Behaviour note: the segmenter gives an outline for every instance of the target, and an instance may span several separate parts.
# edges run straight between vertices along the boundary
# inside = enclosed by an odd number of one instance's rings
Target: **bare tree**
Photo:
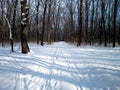
[[[82,11],[83,4],[83,0],[80,0],[79,3],[79,10],[78,14],[79,12],[78,17],[78,37],[77,46],[80,46],[82,42],[82,22],[83,18],[82,20],[82,15],[83,9]]]
[[[11,46],[11,51],[14,52],[14,47],[13,49],[14,45],[13,46],[14,42],[13,40],[15,36],[16,28],[15,24],[16,20],[15,17],[16,19],[16,12],[17,8],[16,10],[17,6],[18,0],[15,0],[13,5],[14,5],[13,17],[12,28],[12,33]]]
[[[52,0],[49,0],[48,5],[48,9],[47,22],[47,42],[50,43],[51,43],[51,38],[52,40],[51,36],[52,30],[52,22],[51,18],[52,8],[52,4],[53,4]]]
[[[39,13],[40,1],[38,0],[38,2],[36,3],[38,3],[36,7],[37,8],[36,21],[37,26],[36,24],[37,36],[37,44],[39,44],[39,31],[40,33],[39,28],[39,15],[38,11]]]
[[[28,20],[28,13],[29,7],[27,5],[27,0],[21,0],[21,41],[22,53],[26,53],[25,54],[29,52],[30,52],[27,39],[28,31],[28,26],[27,28]]]
[[[105,42],[104,46],[107,46],[107,39],[105,27],[105,4],[104,0],[101,0],[102,8],[101,6],[101,10],[102,16],[101,17],[102,21],[101,19],[102,25],[102,30],[104,33],[104,42]]]
[[[46,15],[47,5],[47,1],[49,0],[45,0],[44,5],[43,20],[42,26],[41,39],[41,46],[43,46],[44,42],[44,38],[45,26],[45,21]]]
[[[85,12],[86,18],[85,22],[86,26],[86,40],[85,38],[86,42],[87,45],[88,41],[88,31],[89,27],[88,29],[89,21],[88,23],[89,15],[88,17],[89,13],[89,5],[90,1],[89,0],[85,0]]]
[[[117,12],[117,8],[118,0],[115,0],[114,3],[114,22],[113,20],[114,25],[113,36],[113,47],[115,47],[116,39],[116,22]]]

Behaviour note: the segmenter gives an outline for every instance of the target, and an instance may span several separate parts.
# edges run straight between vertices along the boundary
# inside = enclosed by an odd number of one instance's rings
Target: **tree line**
[[[63,40],[64,41],[72,43],[76,43],[78,47],[79,46],[83,44],[90,45],[92,45],[97,44],[106,46],[111,45],[115,48],[116,44],[120,44],[120,1],[118,0],[1,0],[0,3],[0,42],[3,47],[5,45],[4,44],[9,42],[11,45],[11,51],[14,51],[14,43],[19,42],[21,42],[22,52],[23,53],[28,53],[30,50],[28,44],[28,42],[35,42],[43,46],[45,41],[46,42],[50,44],[50,43]]]

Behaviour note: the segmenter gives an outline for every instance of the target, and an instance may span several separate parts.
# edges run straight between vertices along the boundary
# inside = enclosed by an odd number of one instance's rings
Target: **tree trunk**
[[[2,46],[3,48],[4,44],[5,32],[4,33],[3,28],[4,30],[3,25],[4,27],[3,23],[4,11],[4,7],[3,2],[0,2],[1,4],[1,8],[2,12],[1,10],[2,15],[1,13],[1,19],[0,23],[1,29],[0,27],[1,31],[1,35],[2,34],[1,36],[1,40]]]
[[[74,15],[73,4],[73,0],[71,0],[70,3],[69,9],[70,15],[70,30],[69,34],[70,32],[70,36],[69,39],[70,37],[70,42],[74,42]]]
[[[116,37],[116,22],[117,10],[117,4],[118,0],[115,0],[114,3],[114,23],[113,21],[114,25],[113,38],[113,47],[115,47]]]
[[[39,44],[39,12],[38,14],[39,10],[40,1],[38,0],[37,11],[36,18],[36,22],[37,26],[36,24],[37,34],[37,44]]]
[[[100,19],[99,24],[99,28],[100,32],[99,37],[99,45],[103,44],[102,43],[102,37],[103,33],[102,28],[102,21]]]
[[[13,19],[12,32],[12,39],[10,40],[11,44],[11,51],[14,52],[14,40],[13,40],[15,36],[15,29],[16,31],[15,23],[16,11],[17,4],[18,0],[16,0],[14,3],[14,10],[13,15]]]
[[[79,18],[78,25],[78,37],[77,46],[80,46],[82,42],[82,10],[83,0],[80,0],[79,13],[79,14],[78,18],[79,16],[78,20]]]
[[[120,26],[119,28],[119,32],[118,43],[120,46]]]
[[[27,12],[29,8],[27,6],[27,0],[21,0],[21,41],[22,53],[26,54],[27,53],[30,51],[29,48],[27,40],[28,30],[27,23],[28,25],[28,13]]]
[[[51,0],[49,0],[49,4],[50,3],[48,7],[48,11],[47,22],[47,42],[50,43],[51,43],[51,25],[50,21],[51,15],[51,7],[52,3],[51,5]]]
[[[107,39],[106,35],[105,22],[105,5],[104,0],[102,0],[102,29],[104,32],[104,45],[106,48],[107,44]]]
[[[93,37],[93,32],[94,34],[93,30],[94,22],[93,23],[94,19],[94,0],[92,0],[92,12],[90,13],[92,13],[91,17],[91,21],[90,24],[91,22],[90,29],[90,45],[92,45]]]
[[[41,45],[42,47],[44,42],[44,38],[45,26],[45,19],[47,7],[47,0],[45,0],[45,3],[43,16],[43,22],[41,35]]]
[[[108,42],[110,45],[111,41],[111,24],[110,26],[111,20],[111,14],[110,16],[111,12],[111,10],[110,3],[111,5],[111,0],[110,0],[108,6],[109,10],[108,13],[109,11],[108,16],[108,24],[107,22],[108,30]]]
[[[89,1],[86,0],[85,2],[86,8],[85,12],[86,16],[86,23],[85,21],[86,25],[86,38],[85,41],[87,45],[88,43],[88,16],[89,8],[89,4],[88,6]]]

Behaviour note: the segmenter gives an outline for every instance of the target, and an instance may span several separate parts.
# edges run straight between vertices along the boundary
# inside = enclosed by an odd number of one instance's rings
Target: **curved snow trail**
[[[9,53],[7,52],[8,48],[1,48],[0,46],[0,90],[120,90],[120,48],[113,48],[95,47],[91,47],[87,46],[77,47],[73,45],[70,45],[64,42],[58,42],[51,45],[45,45],[44,47],[38,46],[34,44],[30,44],[31,52],[30,54],[24,55],[18,52],[13,53]]]

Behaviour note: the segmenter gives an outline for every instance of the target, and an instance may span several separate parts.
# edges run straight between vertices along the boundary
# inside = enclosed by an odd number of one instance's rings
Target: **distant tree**
[[[88,31],[89,27],[88,29],[89,21],[88,23],[89,18],[88,14],[89,16],[89,3],[90,1],[89,0],[85,0],[85,13],[86,17],[85,22],[86,26],[85,24],[86,30],[86,36],[85,41],[87,45],[88,43],[88,38],[89,40],[88,35]]]
[[[112,22],[111,17],[111,10],[112,12],[111,7],[111,0],[109,0],[108,5],[108,20],[107,25],[108,29],[107,27],[108,31],[108,42],[110,45],[111,41],[111,22],[112,24],[111,20]]]
[[[0,4],[0,9],[1,7],[0,14],[1,14],[0,17],[0,36],[1,40],[0,38],[2,46],[3,48],[4,44],[5,33],[4,30],[5,32],[4,27],[3,21],[4,13],[4,8],[3,1],[1,1]]]
[[[39,15],[38,11],[39,13],[40,1],[38,0],[38,2],[36,3],[38,3],[36,7],[37,11],[35,12],[37,12],[36,17],[36,22],[37,26],[36,24],[37,37],[37,44],[39,44],[39,36],[40,38],[39,34],[40,36],[39,31],[40,33],[39,28]]]
[[[15,26],[16,20],[16,12],[17,8],[16,10],[17,6],[18,0],[16,0],[12,3],[15,3],[13,4],[14,6],[13,10],[14,9],[13,13],[13,17],[12,28],[12,33],[11,46],[11,51],[14,52],[14,44],[13,46],[15,37],[16,33],[15,35],[16,31],[16,24]]]
[[[101,17],[102,29],[102,30],[104,33],[104,42],[105,44],[104,45],[106,48],[107,44],[107,39],[105,26],[105,1],[103,0],[101,0],[101,7],[102,5],[101,10],[102,16]]]
[[[118,13],[120,9],[120,0],[20,0],[20,4],[18,0],[0,0],[0,43],[2,43],[2,46],[10,41],[11,47],[11,51],[14,51],[14,42],[18,42],[21,41],[22,51],[20,52],[24,53],[28,53],[29,51],[28,41],[36,42],[38,44],[40,43],[43,47],[44,41],[48,42],[57,41],[63,40],[71,43],[76,42],[78,47],[79,46],[83,43],[89,44],[89,42],[92,46],[94,43],[99,43],[100,46],[103,42],[105,47],[106,45],[107,47],[107,43],[112,43],[114,48],[115,47],[115,43],[120,43],[120,32],[119,25],[120,17],[119,19],[120,14]],[[12,34],[9,33],[11,27],[11,30]],[[9,35],[12,36],[10,40]],[[21,6],[21,10],[19,9]]]
[[[74,37],[75,39],[74,35],[75,31],[74,26],[74,20],[75,6],[75,1],[72,0],[68,0],[67,3],[66,7],[68,10],[68,15],[69,15],[68,19],[69,23],[68,28],[69,26],[68,31],[69,29],[68,34],[69,38],[69,42],[74,42]]]
[[[119,28],[119,31],[118,42],[120,46],[120,26]]]
[[[61,13],[62,9],[61,11],[60,0],[58,3],[57,0],[54,4],[54,8],[52,9],[54,9],[53,13],[54,11],[53,17],[54,21],[53,25],[55,26],[54,29],[54,38],[53,36],[54,42],[55,42],[59,40],[58,37],[59,37],[58,33],[59,31],[60,17]],[[57,8],[55,7],[58,6]]]
[[[117,12],[117,8],[118,0],[115,0],[114,3],[114,20],[113,21],[114,25],[112,26],[114,26],[113,35],[113,47],[115,47],[116,43],[115,45],[116,41],[116,22]]]
[[[45,26],[45,21],[47,8],[47,1],[49,0],[45,0],[44,5],[43,18],[42,26],[41,37],[41,46],[43,46],[44,42],[44,38]]]
[[[51,18],[52,14],[52,4],[53,4],[52,0],[49,0],[48,4],[48,8],[47,21],[47,25],[46,23],[47,29],[46,28],[47,32],[47,36],[46,34],[47,38],[47,42],[50,43],[51,43],[52,39],[52,35],[51,37],[52,33],[51,35],[52,31],[52,22]]]
[[[80,46],[82,42],[82,19],[83,21],[82,17],[83,7],[83,0],[80,0],[79,2],[79,6],[78,10],[79,8],[78,12],[79,10],[78,15],[78,35],[77,46]]]
[[[92,0],[91,3],[91,11],[92,9],[91,14],[90,27],[90,36],[89,34],[90,42],[89,40],[90,44],[91,46],[93,41],[93,36],[94,30],[93,32],[94,28],[94,11],[95,13],[94,8],[95,10],[94,0]]]

